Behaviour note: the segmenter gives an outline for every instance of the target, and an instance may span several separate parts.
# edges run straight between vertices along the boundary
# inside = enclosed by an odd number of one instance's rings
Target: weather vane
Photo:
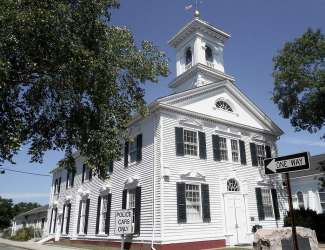
[[[199,4],[201,4],[204,2],[200,0],[195,0],[195,17],[199,17],[200,15],[199,8]],[[191,4],[187,6],[186,5],[185,10],[187,10],[187,11],[192,9],[193,8],[193,4]]]

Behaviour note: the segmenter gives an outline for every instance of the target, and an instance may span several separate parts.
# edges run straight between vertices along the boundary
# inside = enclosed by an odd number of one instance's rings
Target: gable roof
[[[301,171],[294,172],[290,173],[290,178],[294,178],[305,177],[315,175],[325,175],[325,154],[321,154],[319,155],[311,156],[310,159],[310,169]]]
[[[246,107],[253,115],[257,117],[260,122],[262,123],[276,135],[279,136],[283,134],[283,132],[264,112],[258,108],[256,104],[244,94],[240,90],[237,86],[228,80],[223,80],[225,81],[220,81],[211,83],[203,86],[194,88],[189,90],[177,93],[164,97],[157,99],[157,102],[163,104],[172,106],[177,102],[198,96],[198,95],[202,95],[206,93],[209,93],[214,90],[221,88],[226,88],[230,92],[236,97],[243,101],[243,103]],[[226,121],[220,121],[226,123]]]
[[[23,213],[19,214],[16,217],[15,215],[15,219],[20,218],[22,217],[31,215],[36,214],[43,213],[47,212],[49,205],[43,205],[45,206],[38,207]]]

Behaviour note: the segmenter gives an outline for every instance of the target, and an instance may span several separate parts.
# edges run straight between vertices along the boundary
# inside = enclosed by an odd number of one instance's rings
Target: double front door
[[[225,195],[225,215],[227,235],[230,242],[228,243],[231,245],[244,244],[249,242],[247,235],[248,231],[247,226],[247,217],[246,208],[243,195],[238,193],[230,193]]]

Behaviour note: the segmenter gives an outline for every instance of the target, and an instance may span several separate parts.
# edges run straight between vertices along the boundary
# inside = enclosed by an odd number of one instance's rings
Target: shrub
[[[315,230],[318,240],[319,241],[325,241],[325,229],[324,231],[325,225],[325,215],[323,214],[317,214],[315,211],[308,209],[301,208],[300,210],[294,209],[293,212],[295,218],[295,222],[296,226],[299,226],[309,228],[313,230]],[[287,216],[284,219],[284,225],[287,226],[291,226],[292,224],[290,211]]]
[[[17,230],[15,235],[11,237],[12,240],[21,241],[27,241],[33,238],[34,236],[34,229],[31,227],[27,227],[29,228],[22,228],[18,230]]]

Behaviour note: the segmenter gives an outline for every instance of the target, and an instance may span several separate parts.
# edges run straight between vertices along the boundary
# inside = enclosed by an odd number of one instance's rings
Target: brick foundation
[[[200,250],[214,248],[224,247],[225,245],[225,240],[214,240],[212,241],[187,242],[181,243],[163,244],[159,244],[153,246],[158,250]],[[72,240],[62,239],[61,242],[65,242],[72,245],[73,247],[73,244],[84,244],[104,246],[108,246],[120,248],[120,242],[110,241],[102,240],[104,241],[88,240]],[[151,250],[151,244],[145,243],[132,243],[126,242],[125,245],[125,249],[130,250]]]

